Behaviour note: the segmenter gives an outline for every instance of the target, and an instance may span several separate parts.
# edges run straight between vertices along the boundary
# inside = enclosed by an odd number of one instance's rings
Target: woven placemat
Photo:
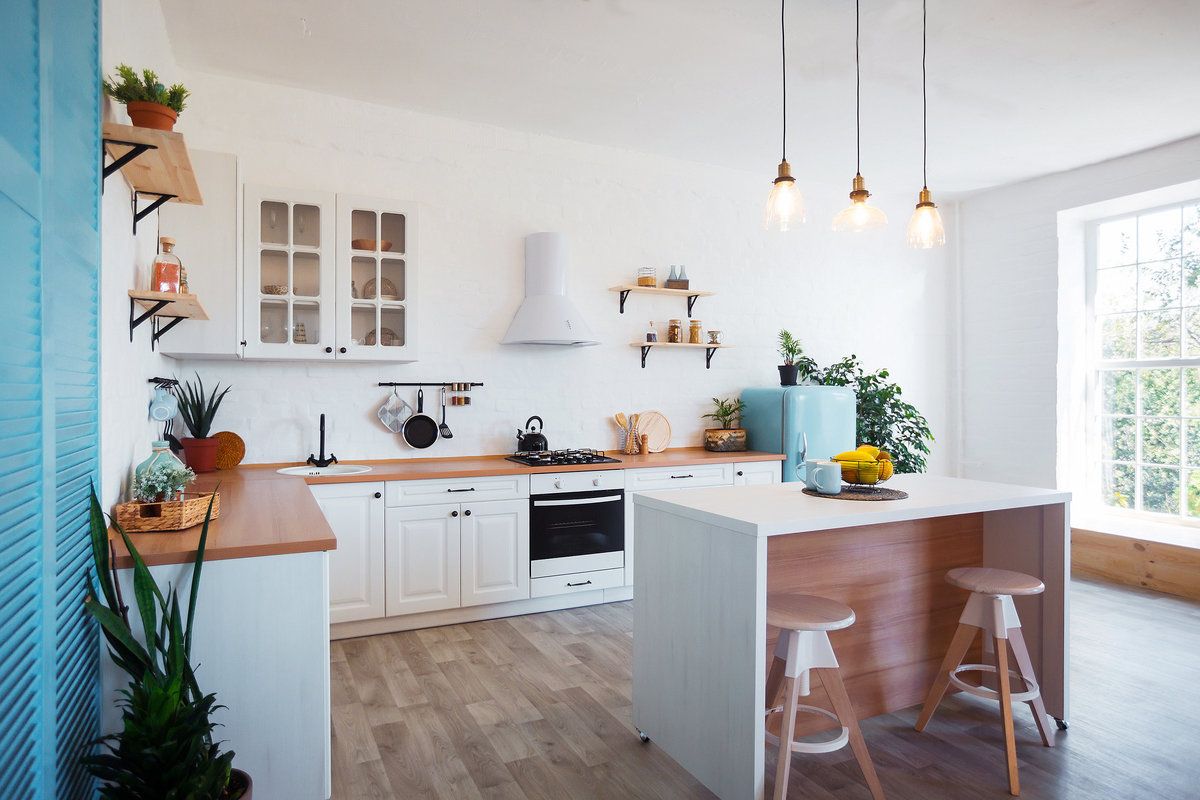
[[[856,501],[878,501],[899,500],[909,498],[908,492],[882,487],[850,486],[843,486],[840,494],[834,495],[821,493],[811,489],[806,488],[801,491],[805,494],[816,497]]]

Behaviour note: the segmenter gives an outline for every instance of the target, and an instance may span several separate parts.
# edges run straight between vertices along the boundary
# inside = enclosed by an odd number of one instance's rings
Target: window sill
[[[1200,550],[1200,527],[1183,524],[1175,524],[1143,518],[1085,510],[1078,510],[1072,515],[1071,528],[1104,534],[1165,544],[1192,549]]]

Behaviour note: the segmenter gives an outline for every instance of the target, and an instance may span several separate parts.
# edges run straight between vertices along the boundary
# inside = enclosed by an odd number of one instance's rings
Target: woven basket
[[[118,504],[115,508],[115,520],[126,532],[169,531],[176,531],[204,523],[210,499],[212,497],[212,519],[218,519],[220,510],[220,493],[208,492],[194,493],[184,492],[182,500],[151,503],[134,501]]]

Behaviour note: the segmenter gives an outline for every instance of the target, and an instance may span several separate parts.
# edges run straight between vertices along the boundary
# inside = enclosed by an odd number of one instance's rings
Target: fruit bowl
[[[857,450],[845,452],[831,458],[841,466],[843,482],[854,485],[872,486],[886,482],[894,473],[894,466],[888,453],[869,445],[862,445]]]

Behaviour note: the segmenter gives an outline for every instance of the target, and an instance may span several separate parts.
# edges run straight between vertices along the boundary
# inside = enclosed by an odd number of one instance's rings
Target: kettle
[[[525,424],[526,430],[517,430],[518,451],[527,452],[537,452],[549,450],[547,439],[541,432],[544,426],[542,419],[536,415],[530,417]],[[539,424],[537,430],[531,427],[534,420]]]

